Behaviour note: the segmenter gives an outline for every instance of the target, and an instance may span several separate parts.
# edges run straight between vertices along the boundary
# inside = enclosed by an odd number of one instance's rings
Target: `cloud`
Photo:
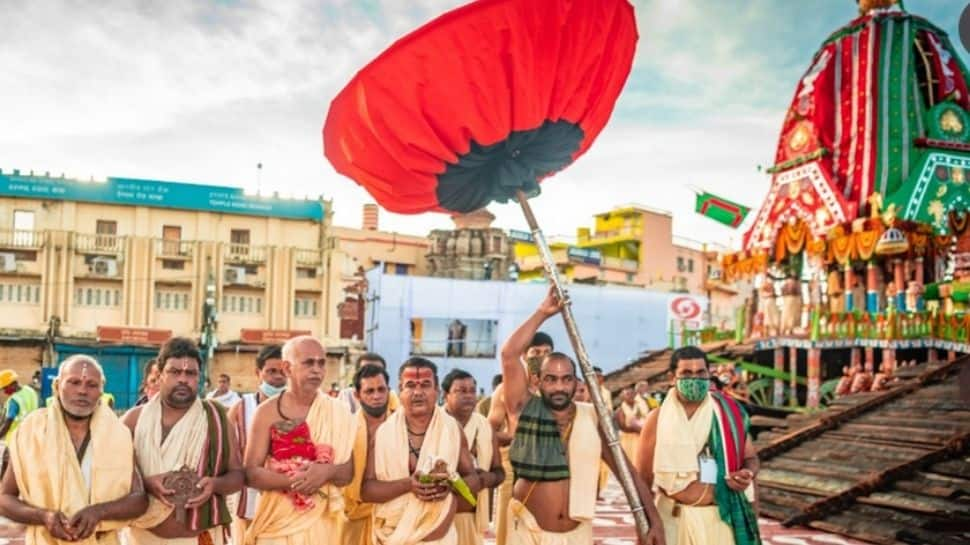
[[[400,37],[463,0],[408,0],[166,1],[110,0],[92,3],[73,0],[9,0],[4,2],[5,28],[0,35],[0,72],[5,76],[4,99],[1,103],[0,167],[86,173],[257,187],[256,163],[262,163],[262,189],[333,197],[338,224],[358,225],[361,205],[371,200],[362,189],[334,172],[322,155],[321,128],[330,100],[361,67]],[[592,215],[628,201],[674,211],[676,234],[723,241],[740,235],[693,213],[693,196],[687,185],[698,186],[756,207],[767,190],[768,178],[755,167],[771,164],[781,120],[796,82],[824,37],[854,16],[854,6],[842,0],[820,2],[635,0],[641,40],[633,72],[612,119],[589,153],[568,169],[545,182],[545,192],[533,204],[549,234],[575,235],[575,227],[590,224]],[[382,224],[387,228],[418,234],[452,224],[445,215],[403,216],[383,213]],[[955,27],[947,31],[956,37],[956,9],[913,0],[909,9]],[[520,212],[512,205],[495,205],[498,226],[524,228]]]

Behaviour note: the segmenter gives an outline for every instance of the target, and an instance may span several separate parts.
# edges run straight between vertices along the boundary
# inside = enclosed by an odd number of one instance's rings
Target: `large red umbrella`
[[[586,382],[595,385],[595,375],[546,241],[526,199],[539,193],[539,181],[568,165],[588,149],[608,120],[631,69],[637,38],[633,9],[626,0],[481,0],[447,13],[401,39],[356,74],[333,101],[323,129],[324,153],[336,169],[362,185],[386,209],[404,214],[432,211],[470,212],[495,201],[518,200],[531,227],[549,277],[564,305],[562,315]],[[589,388],[601,425],[618,465],[619,479],[629,500],[640,535],[646,537],[647,521],[613,424],[611,408],[606,407],[598,388]]]
[[[385,209],[403,214],[431,211],[469,212],[495,201],[513,199],[518,188],[532,196],[538,193],[538,180],[563,168],[585,152],[605,125],[631,68],[637,37],[633,10],[626,0],[481,0],[449,12],[401,39],[360,71],[333,101],[323,130],[325,154],[337,170],[364,186]]]

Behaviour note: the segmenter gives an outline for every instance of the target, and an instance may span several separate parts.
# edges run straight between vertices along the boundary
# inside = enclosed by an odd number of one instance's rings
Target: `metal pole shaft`
[[[546,273],[555,290],[558,299],[565,302],[561,312],[567,332],[579,363],[580,370],[584,377],[598,417],[600,426],[616,464],[619,481],[627,497],[641,542],[645,541],[649,529],[649,525],[632,473],[620,444],[618,433],[613,423],[612,409],[606,406],[597,383],[595,373],[584,345],[561,279],[550,249],[538,224],[524,193],[520,189],[517,193],[517,198],[528,223],[543,262]]]

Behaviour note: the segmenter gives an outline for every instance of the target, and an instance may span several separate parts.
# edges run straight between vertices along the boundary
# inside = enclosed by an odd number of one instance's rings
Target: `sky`
[[[168,0],[160,3],[147,0],[0,0],[5,29],[0,35],[0,168],[102,177],[115,176],[234,186],[286,195],[320,195],[333,200],[335,225],[360,226],[362,205],[373,201],[359,185],[336,173],[323,156],[321,130],[331,100],[359,69],[400,37],[446,11],[465,3],[461,0]],[[693,213],[694,188],[701,188],[757,209],[768,189],[769,176],[758,170],[771,165],[784,112],[815,51],[828,34],[856,16],[856,4],[849,0],[634,0],[640,38],[632,72],[611,119],[589,152],[573,165],[543,183],[544,192],[531,202],[548,236],[569,237],[592,222],[592,215],[629,202],[673,212],[675,236],[738,247],[743,229],[733,230]],[[965,63],[970,63],[956,28],[965,0],[906,0],[906,9],[931,20],[949,34]],[[444,214],[398,215],[381,211],[381,229],[419,235],[454,225]],[[501,228],[527,228],[517,205],[490,205]]]

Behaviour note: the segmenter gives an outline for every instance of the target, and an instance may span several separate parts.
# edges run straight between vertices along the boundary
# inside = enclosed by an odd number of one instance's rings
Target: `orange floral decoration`
[[[817,257],[824,257],[826,248],[826,244],[824,239],[812,237],[806,245],[806,251],[810,256]]]
[[[856,249],[856,254],[860,260],[868,261],[874,253],[875,248],[882,233],[878,230],[868,230],[854,233],[854,237]]]
[[[852,258],[854,253],[855,247],[853,243],[853,237],[850,235],[842,235],[836,237],[831,240],[828,246],[829,252],[829,259],[843,265],[847,264]]]
[[[793,255],[801,252],[805,246],[808,235],[808,229],[806,224],[800,220],[794,223],[786,223],[779,231],[775,251],[775,257],[776,261],[781,261],[788,255]]]
[[[926,255],[930,241],[929,235],[923,233],[912,232],[908,233],[911,254],[915,256],[922,256]]]

